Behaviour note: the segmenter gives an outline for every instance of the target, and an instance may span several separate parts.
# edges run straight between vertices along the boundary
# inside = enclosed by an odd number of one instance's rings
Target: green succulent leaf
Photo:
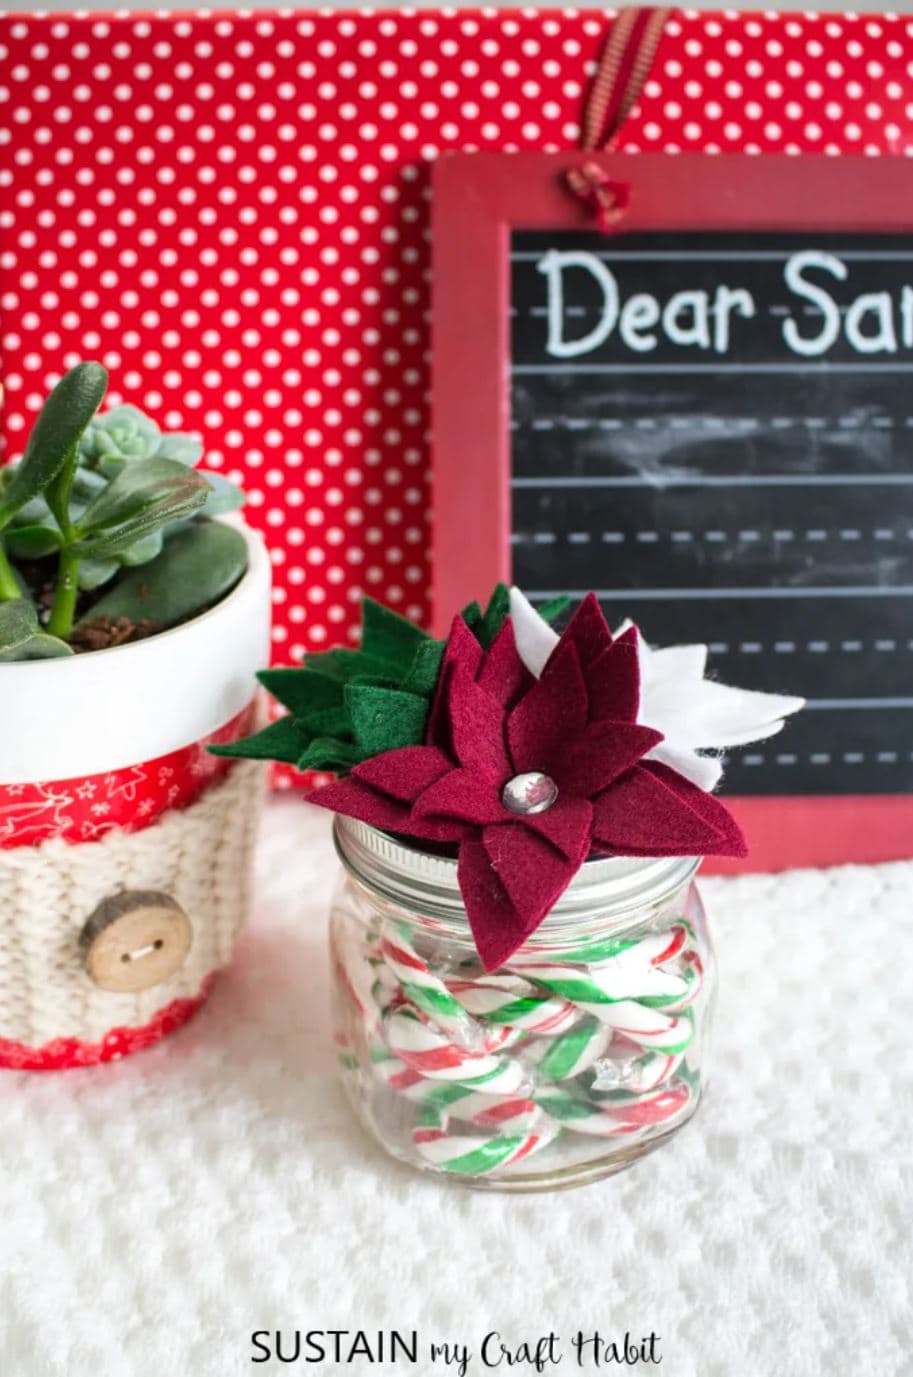
[[[79,440],[101,402],[107,386],[108,373],[100,363],[86,362],[71,369],[57,384],[45,402],[30,433],[23,456],[0,499],[0,529],[4,528],[15,514],[30,501],[48,488],[63,467],[74,460]]]
[[[0,662],[6,663],[61,658],[74,655],[73,649],[64,641],[44,632],[40,632],[11,651],[0,653]]]
[[[120,562],[115,559],[106,560],[98,559],[85,559],[79,562],[78,575],[78,585],[80,589],[90,591],[102,586],[111,580],[121,567]]]
[[[61,539],[60,530],[50,525],[37,525],[23,526],[15,525],[10,527],[5,538],[7,551],[16,559],[41,559],[55,552],[60,548]]]
[[[202,509],[201,514],[210,517],[226,514],[240,509],[245,504],[245,494],[239,487],[219,473],[199,468],[196,472],[205,479],[211,490]]]
[[[160,529],[142,538],[122,551],[119,558],[121,563],[127,567],[132,567],[146,564],[159,555],[163,547],[166,531]]]
[[[80,540],[73,546],[76,556],[102,558],[122,554],[126,549],[171,521],[198,511],[205,503],[209,490],[206,480],[192,470],[172,460],[155,458],[130,464],[89,504],[79,521]]]
[[[81,622],[103,617],[125,617],[134,622],[148,619],[163,629],[188,619],[217,602],[229,592],[241,578],[247,567],[247,544],[240,532],[228,524],[200,520],[167,537],[160,554],[147,564],[123,571],[113,586],[97,600]]]
[[[9,662],[61,657],[74,653],[66,643],[42,631],[33,605],[25,599],[17,599],[0,604],[0,662]]]
[[[25,599],[15,599],[0,604],[0,652],[5,653],[15,649],[32,638],[40,630],[37,614],[33,605]]]
[[[198,463],[203,453],[203,446],[201,442],[189,435],[178,433],[161,434],[156,452],[156,457],[167,458],[191,467]]]

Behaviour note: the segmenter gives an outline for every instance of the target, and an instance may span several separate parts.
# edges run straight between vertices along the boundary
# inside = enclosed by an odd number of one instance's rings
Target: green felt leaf
[[[401,685],[403,689],[430,699],[436,687],[445,648],[444,642],[428,638],[417,650],[407,674]]]
[[[37,614],[33,605],[25,599],[13,599],[0,604],[0,651],[7,652],[15,649],[35,636],[39,630],[39,624]]]
[[[307,666],[303,668],[285,667],[263,670],[258,673],[258,680],[277,700],[297,715],[313,710],[318,710],[343,704],[343,692],[341,683],[336,679]]]
[[[571,604],[571,598],[564,596],[560,596],[550,600],[543,604],[538,608],[539,615],[545,620],[550,623],[557,619]]]
[[[296,714],[296,720],[303,731],[314,737],[326,736],[352,743],[353,736],[349,714],[342,697],[336,706]]]
[[[47,398],[30,433],[23,456],[0,498],[0,529],[4,528],[16,512],[49,486],[63,467],[74,459],[79,438],[91,420],[105,393],[108,375],[100,363],[87,362],[79,364],[64,375]]]
[[[79,530],[82,538],[74,547],[74,554],[85,557],[103,558],[123,553],[126,549],[171,521],[199,510],[204,504],[210,489],[205,479],[176,461],[154,458],[128,464],[88,506],[80,519]]]
[[[393,689],[351,685],[346,687],[346,703],[357,743],[362,753],[362,758],[368,758],[389,750],[421,743],[424,737],[429,707],[428,701],[418,695]]]
[[[169,536],[161,553],[149,563],[123,572],[109,591],[102,596],[82,619],[126,617],[135,622],[148,618],[160,627],[169,627],[186,620],[222,599],[238,582],[247,568],[247,545],[240,531],[225,524],[200,520]]]
[[[419,645],[429,638],[427,634],[406,618],[366,596],[362,603],[362,649],[366,654],[395,666],[410,663]]]
[[[462,618],[471,631],[476,632],[482,621],[483,614],[479,602],[474,600],[463,608],[461,614]]]
[[[482,615],[476,634],[484,649],[489,648],[503,624],[509,613],[509,587],[502,582],[497,584],[492,594],[487,607]]]
[[[253,735],[234,743],[207,747],[210,753],[221,757],[275,760],[295,765],[301,756],[308,743],[290,716],[284,716]]]
[[[359,763],[363,756],[358,747],[351,743],[338,740],[332,737],[317,737],[307,747],[297,761],[297,768],[301,770],[314,770],[342,772]]]
[[[380,658],[360,649],[339,648],[333,650],[306,655],[306,668],[313,668],[344,683],[361,676],[384,680],[386,682],[398,682],[402,672],[402,667],[392,662]]]

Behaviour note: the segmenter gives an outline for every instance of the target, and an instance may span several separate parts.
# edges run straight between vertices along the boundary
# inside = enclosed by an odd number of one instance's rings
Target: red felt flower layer
[[[746,854],[745,841],[724,805],[663,764],[642,759],[662,738],[660,732],[636,723],[639,701],[639,672],[635,629],[614,640],[593,594],[580,605],[537,681],[519,660],[509,619],[487,652],[459,617],[452,625],[429,721],[428,744],[386,752],[354,767],[349,776],[312,792],[311,801],[388,831],[421,840],[459,843],[458,878],[478,952],[487,970],[501,966],[539,925],[590,853],[636,856]],[[543,773],[558,787],[555,801],[542,812],[516,813],[501,798],[507,781],[526,773]]]

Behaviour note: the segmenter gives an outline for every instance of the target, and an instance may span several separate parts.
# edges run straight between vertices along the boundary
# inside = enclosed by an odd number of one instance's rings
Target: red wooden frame
[[[585,229],[594,227],[586,205],[567,192],[564,174],[584,160],[579,150],[554,154],[453,153],[439,158],[433,177],[433,525],[432,596],[434,629],[444,633],[454,610],[473,598],[486,598],[497,581],[510,577],[509,304],[509,240],[512,229]],[[620,231],[733,229],[913,232],[913,167],[900,158],[657,154],[586,154],[612,177],[631,185],[631,200]],[[706,867],[721,872],[892,860],[913,855],[913,797],[906,796],[764,797],[728,799],[749,837],[753,851],[748,863],[717,862]]]

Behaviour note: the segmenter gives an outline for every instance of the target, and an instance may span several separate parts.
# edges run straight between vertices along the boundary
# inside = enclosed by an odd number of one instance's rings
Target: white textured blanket
[[[908,1377],[913,1371],[911,1328],[913,1061],[909,1048],[913,863],[711,881],[705,885],[721,961],[713,1085],[696,1119],[672,1144],[611,1181],[571,1192],[527,1197],[475,1193],[422,1177],[386,1159],[361,1133],[336,1085],[329,1020],[324,918],[335,871],[326,818],[294,799],[271,804],[261,849],[258,909],[232,966],[195,1022],[153,1051],[105,1068],[41,1075],[0,1072],[0,1377],[225,1377],[252,1372],[442,1373],[458,1369],[430,1359],[431,1342],[467,1345],[470,1373],[534,1373],[531,1365],[483,1367],[481,1341],[495,1329],[511,1351],[553,1333],[551,1373],[654,1371],[662,1377]],[[369,1330],[418,1331],[419,1362],[314,1363],[253,1365],[252,1331],[281,1331],[286,1356],[294,1353],[295,1330]],[[572,1340],[599,1330],[604,1340],[641,1344],[652,1332],[659,1364],[595,1366],[589,1345],[578,1368]]]

